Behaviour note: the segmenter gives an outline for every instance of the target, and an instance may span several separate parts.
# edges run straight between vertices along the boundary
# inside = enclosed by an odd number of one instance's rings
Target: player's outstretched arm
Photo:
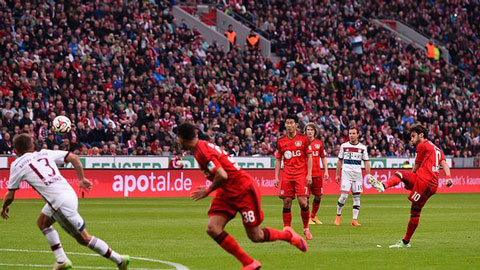
[[[446,186],[449,187],[453,185],[450,169],[446,161],[444,160],[442,160],[440,164],[442,167],[446,175],[447,181]]]
[[[5,194],[1,210],[1,214],[2,218],[7,219],[9,218],[9,206],[14,200],[15,194],[15,190],[10,190]]]
[[[84,173],[83,167],[77,155],[70,153],[65,160],[67,162],[72,163],[73,166],[77,174],[77,175],[79,182],[79,187],[88,191],[90,191],[92,187],[92,185],[90,181],[85,178]]]
[[[220,167],[215,171],[213,180],[211,185],[208,187],[203,186],[197,187],[197,190],[193,191],[191,194],[191,198],[194,200],[199,200],[208,196],[209,192],[210,193],[225,183],[228,178],[228,175],[224,169]]]

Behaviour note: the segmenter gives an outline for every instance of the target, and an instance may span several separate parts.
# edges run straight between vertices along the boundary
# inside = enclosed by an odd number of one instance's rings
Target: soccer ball
[[[52,123],[53,129],[56,133],[62,134],[62,135],[67,133],[70,132],[71,128],[71,121],[68,117],[64,116],[58,116],[56,117],[55,117]]]

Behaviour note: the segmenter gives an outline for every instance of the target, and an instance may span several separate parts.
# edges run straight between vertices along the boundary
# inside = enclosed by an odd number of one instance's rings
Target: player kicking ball
[[[59,171],[57,164],[61,164],[71,162],[77,174],[79,181],[79,187],[88,191],[92,188],[91,182],[85,178],[81,162],[77,156],[66,151],[43,150],[35,153],[32,136],[26,134],[19,134],[14,137],[13,144],[18,157],[11,165],[8,187],[8,191],[5,195],[0,215],[5,219],[9,219],[9,206],[14,200],[15,192],[19,189],[21,181],[26,180],[47,202],[43,208],[37,222],[39,228],[45,236],[56,258],[56,262],[53,267],[54,270],[63,269],[72,269],[72,264],[66,255],[62,247],[58,233],[52,226],[56,221],[82,245],[87,246],[94,251],[115,263],[120,270],[128,269],[130,258],[126,255],[120,255],[111,249],[104,241],[89,234],[85,228],[85,222],[78,212],[78,198],[73,189]]]
[[[197,138],[195,127],[185,122],[177,128],[178,143],[182,149],[192,151],[202,171],[208,179],[212,181],[209,187],[201,186],[191,193],[192,199],[199,200],[208,196],[212,191],[216,191],[208,212],[209,216],[207,230],[207,234],[211,237],[226,251],[233,255],[241,262],[243,270],[251,270],[260,269],[261,264],[250,257],[224,229],[227,223],[234,218],[237,212],[241,214],[243,223],[249,238],[254,242],[267,242],[280,240],[288,242],[304,252],[308,249],[306,241],[301,237],[290,227],[283,230],[278,230],[266,227],[259,227],[263,220],[263,212],[261,208],[260,194],[251,176],[242,170],[226,151],[216,145]]]
[[[352,190],[353,204],[353,215],[352,226],[360,226],[361,224],[357,222],[360,206],[360,195],[363,191],[363,179],[361,165],[362,161],[364,161],[367,178],[370,174],[370,164],[367,149],[367,147],[358,141],[359,131],[357,127],[353,126],[349,128],[349,142],[343,143],[340,147],[336,172],[336,183],[338,184],[341,179],[341,193],[337,205],[337,215],[334,224],[340,227],[342,210],[348,197],[348,193]]]
[[[389,246],[391,248],[405,248],[411,247],[410,241],[419,223],[421,211],[429,198],[436,193],[438,185],[438,179],[441,165],[446,175],[447,181],[447,187],[453,186],[449,167],[446,162],[444,153],[430,141],[426,137],[429,130],[420,124],[416,124],[411,127],[411,139],[416,147],[417,156],[415,162],[415,166],[411,172],[407,171],[398,171],[383,183],[371,175],[369,178],[369,183],[376,188],[379,192],[383,192],[387,189],[403,182],[406,189],[411,191],[408,199],[412,202],[411,207],[411,215],[404,238],[393,245]]]
[[[323,193],[323,181],[327,181],[329,177],[328,169],[327,164],[326,153],[324,148],[324,144],[317,138],[318,134],[318,129],[314,123],[308,123],[304,129],[307,136],[309,140],[310,145],[310,149],[312,153],[312,183],[310,187],[311,192],[314,196],[311,213],[310,217],[309,224],[323,224],[316,216],[319,209]],[[322,173],[320,165],[320,157],[323,165],[324,172]]]

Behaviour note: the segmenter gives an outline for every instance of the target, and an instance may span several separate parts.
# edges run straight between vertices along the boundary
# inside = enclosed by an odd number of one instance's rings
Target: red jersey
[[[228,176],[227,181],[218,188],[216,196],[221,196],[223,195],[231,197],[236,197],[245,193],[253,182],[252,177],[241,169],[239,166],[225,150],[214,144],[203,140],[199,140],[194,151],[194,156],[198,163],[200,168],[207,178],[212,181],[215,173],[219,168],[223,168],[226,172]]]
[[[417,158],[416,156],[415,164],[420,164],[420,166],[416,173],[421,179],[432,183],[437,186],[438,182],[440,168],[440,164],[442,160],[446,160],[444,153],[428,139],[423,142],[418,144],[416,148]]]
[[[312,176],[313,178],[318,177],[323,177],[323,175],[321,169],[321,165],[320,158],[322,158],[326,157],[326,153],[324,148],[324,144],[318,139],[314,139],[314,140],[310,142],[310,149],[312,153],[313,164],[312,169]]]
[[[283,156],[284,167],[282,173],[283,180],[295,180],[299,178],[307,175],[307,155],[311,153],[308,137],[302,134],[297,133],[293,139],[288,138],[288,136],[283,136],[278,140],[277,145],[276,158],[281,160]]]

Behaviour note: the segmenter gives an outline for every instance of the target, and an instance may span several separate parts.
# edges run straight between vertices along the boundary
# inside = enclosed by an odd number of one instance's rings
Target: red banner
[[[190,192],[200,185],[209,185],[208,181],[199,170],[92,170],[85,170],[86,177],[91,180],[94,185],[93,189],[88,193],[83,193],[84,197],[95,198],[134,197],[176,197],[189,196]],[[480,169],[452,169],[454,187],[449,188],[445,187],[445,177],[441,176],[439,182],[439,188],[437,192],[442,193],[480,193]],[[262,195],[279,195],[279,190],[274,185],[274,169],[254,169],[247,170],[254,178],[256,183],[260,188]],[[16,198],[41,198],[26,182],[22,182],[21,187],[16,194]],[[334,182],[335,170],[330,170],[330,180],[324,183],[324,194],[339,194],[339,185]],[[3,168],[0,172],[0,199],[7,191],[9,170]],[[78,185],[75,171],[71,169],[66,169],[61,171],[64,176],[77,191]],[[372,171],[377,178],[382,181],[386,180],[397,170],[387,169],[376,169]],[[386,190],[386,194],[393,194],[408,193],[402,185]],[[377,193],[371,186],[364,176],[364,194],[373,194]],[[83,195],[78,191],[79,198]]]

